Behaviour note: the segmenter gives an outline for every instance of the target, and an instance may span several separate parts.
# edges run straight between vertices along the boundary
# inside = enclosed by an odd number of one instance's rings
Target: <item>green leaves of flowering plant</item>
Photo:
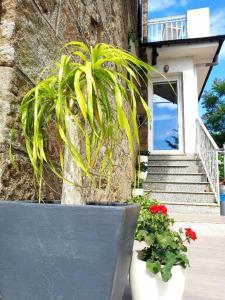
[[[139,166],[137,163],[136,169],[142,172],[146,172],[148,170],[148,166],[147,163],[143,162],[140,162]]]
[[[20,110],[23,134],[28,154],[33,167],[34,173],[41,191],[43,176],[43,168],[45,164],[60,178],[64,179],[64,151],[67,150],[74,162],[93,183],[92,169],[100,165],[99,172],[101,178],[106,172],[107,182],[110,182],[113,163],[113,157],[120,134],[124,134],[128,141],[130,156],[135,162],[134,148],[135,144],[139,145],[139,140],[136,110],[138,100],[142,105],[148,118],[150,118],[149,108],[139,91],[139,78],[147,79],[153,68],[124,50],[105,44],[97,44],[93,49],[80,42],[70,42],[65,46],[67,54],[62,55],[60,61],[56,63],[51,75],[40,82],[26,94],[22,101]],[[52,158],[49,149],[50,136],[54,133],[48,130],[53,122],[55,125],[55,136],[59,149],[60,163],[59,167]],[[81,151],[70,138],[68,132],[68,119],[75,123],[80,132],[81,138],[84,142],[84,146]],[[100,149],[105,149],[103,155]]]
[[[141,209],[137,225],[136,234],[135,238],[139,241],[143,241],[146,243],[146,247],[141,252],[141,258],[146,262],[146,266],[149,271],[155,274],[160,273],[163,281],[167,282],[172,276],[172,268],[177,265],[179,265],[185,268],[189,265],[189,261],[186,255],[187,248],[183,242],[190,242],[191,238],[194,241],[197,237],[194,231],[187,227],[184,234],[182,228],[177,232],[172,229],[172,225],[174,224],[174,220],[168,216],[167,209],[165,206],[155,201],[149,200],[148,197],[143,197],[139,196],[129,200],[130,203],[137,203],[141,205]]]

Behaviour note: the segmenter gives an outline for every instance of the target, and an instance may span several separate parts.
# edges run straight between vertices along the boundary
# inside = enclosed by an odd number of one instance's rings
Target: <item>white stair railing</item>
[[[212,137],[200,118],[199,117],[196,121],[197,125],[197,137],[196,135],[197,141],[197,151],[199,156],[201,160],[207,176],[209,182],[211,186],[211,188],[215,195],[216,201],[219,202],[219,196],[220,198],[219,189],[219,179],[218,158],[218,153],[219,149]]]

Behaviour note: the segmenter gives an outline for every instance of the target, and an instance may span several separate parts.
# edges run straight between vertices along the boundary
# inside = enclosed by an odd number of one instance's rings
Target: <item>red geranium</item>
[[[162,213],[160,214],[167,215],[167,209],[165,205],[153,205],[149,207],[149,211],[153,214]]]
[[[190,228],[185,228],[185,234],[188,239],[196,240],[197,238],[197,236],[195,232]]]

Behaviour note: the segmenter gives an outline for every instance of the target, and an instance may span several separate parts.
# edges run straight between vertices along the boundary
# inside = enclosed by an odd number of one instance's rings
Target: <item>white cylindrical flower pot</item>
[[[134,197],[139,196],[143,196],[144,194],[144,189],[140,188],[134,188],[132,191],[132,196]]]
[[[132,296],[132,300],[182,300],[185,284],[185,270],[180,266],[174,266],[172,270],[173,277],[167,282],[163,282],[160,274],[154,274],[148,271],[146,267],[146,262],[138,259],[138,252],[135,250],[132,259],[131,267],[130,272],[130,280]]]
[[[140,162],[143,162],[147,163],[148,161],[148,156],[142,155],[140,155]]]
[[[139,174],[139,179],[144,180],[148,179],[147,178],[147,176],[148,172],[146,171],[147,172],[142,172],[142,170]]]

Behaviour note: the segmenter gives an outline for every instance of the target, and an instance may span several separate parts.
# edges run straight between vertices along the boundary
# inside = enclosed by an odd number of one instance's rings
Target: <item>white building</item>
[[[200,99],[212,69],[218,62],[219,55],[225,36],[210,36],[210,17],[209,8],[199,8],[201,9],[190,10],[184,15],[148,20],[148,41],[142,44],[146,49],[148,62],[157,70],[150,75],[152,79],[148,89],[148,102],[152,112],[152,119],[148,126],[148,148],[152,155],[150,159],[153,163],[148,186],[154,197],[162,201],[169,201],[173,198],[180,201],[186,197],[190,203],[203,203],[208,204],[218,202],[219,196],[218,163],[217,165],[218,148],[200,119],[198,108]],[[174,161],[174,169],[168,167]],[[195,167],[193,160],[197,161]],[[191,169],[189,163],[194,165]],[[190,193],[195,194],[192,198]],[[179,165],[184,167],[179,169]]]

